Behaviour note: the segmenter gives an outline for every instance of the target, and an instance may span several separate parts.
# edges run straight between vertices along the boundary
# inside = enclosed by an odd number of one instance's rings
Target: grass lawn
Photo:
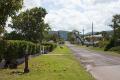
[[[0,80],[94,80],[94,78],[87,72],[85,70],[79,63],[71,53],[71,51],[65,46],[62,48],[58,47],[52,52],[48,54],[39,56],[31,59],[30,58],[29,63],[30,73],[26,74],[22,74],[24,68],[24,64],[23,64],[18,67],[19,68],[15,70],[5,69],[0,69]],[[16,72],[22,72],[20,73],[12,73],[13,71]]]
[[[87,48],[94,51],[103,52],[105,54],[111,55],[114,56],[119,56],[120,58],[120,52],[117,52],[113,51],[115,52],[111,51],[104,51],[104,48],[94,47],[89,47]]]
[[[84,48],[88,50],[93,51],[100,52],[101,54],[105,54],[115,56],[119,56],[120,58],[120,52],[107,51],[104,51],[104,48],[102,48],[90,46],[89,47],[83,46],[79,45],[81,46],[77,45],[77,47]]]

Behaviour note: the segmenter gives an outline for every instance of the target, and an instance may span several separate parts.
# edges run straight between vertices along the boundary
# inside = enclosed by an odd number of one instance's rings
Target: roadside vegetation
[[[109,31],[95,32],[94,32],[87,34],[82,34],[78,33],[77,35],[79,36],[74,35],[74,31],[68,33],[68,41],[69,41],[73,44],[82,44],[82,46],[84,42],[84,45],[88,46],[86,47],[93,46],[95,49],[100,50],[115,52],[120,53],[120,14],[115,14],[117,15],[114,15],[110,25],[109,26],[114,30]]]
[[[42,51],[44,46],[44,53],[47,53],[51,51],[55,48],[56,48],[57,45],[52,43],[46,43],[39,45],[41,44],[36,44],[32,42],[25,41],[15,40],[6,40],[8,41],[4,41],[0,42],[1,43],[0,46],[1,44],[0,51],[1,51],[0,54],[0,63],[3,58],[6,62],[5,66],[3,67],[6,68],[17,68],[17,64],[18,65],[16,60],[24,57],[24,56],[27,52],[29,55],[42,54],[41,51],[41,49]]]
[[[29,61],[30,73],[26,74],[23,74],[23,70],[24,64],[23,64],[18,67],[19,68],[14,70],[8,69],[7,70],[1,69],[0,72],[3,74],[0,74],[0,80],[94,80],[94,78],[87,72],[85,70],[77,61],[71,52],[66,46],[62,46],[62,49],[61,47],[57,47],[54,51],[48,54],[39,56],[34,58],[31,58]]]
[[[57,46],[57,44],[52,42],[48,42],[51,40],[51,37],[47,37],[49,36],[48,31],[52,30],[51,29],[48,23],[45,23],[44,19],[47,13],[46,9],[45,9],[41,7],[35,7],[31,9],[24,10],[20,10],[23,8],[23,0],[16,0],[18,1],[12,0],[1,0],[0,3],[1,7],[0,5],[0,63],[5,63],[3,64],[2,64],[2,68],[17,68],[18,62],[17,60],[19,59],[23,59],[24,57],[26,65],[24,66],[28,68],[28,57],[32,55],[41,54],[46,54],[49,52],[53,51]],[[6,23],[9,18],[11,18],[11,23],[7,25],[14,30],[9,33],[5,30],[6,27]]]

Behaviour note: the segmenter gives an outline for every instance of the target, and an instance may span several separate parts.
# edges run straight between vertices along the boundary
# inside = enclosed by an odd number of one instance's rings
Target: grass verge
[[[118,52],[108,51],[104,51],[104,48],[95,47],[91,46],[88,47],[84,46],[78,46],[77,44],[77,47],[83,48],[88,50],[98,52],[102,54],[105,54],[115,56],[119,56],[120,58],[120,53]]]
[[[73,55],[72,55],[70,50],[65,46],[62,48],[58,47],[52,52],[48,54],[39,56],[35,58],[30,59],[29,62],[30,73],[26,74],[22,74],[24,68],[24,64],[23,64],[18,67],[19,68],[15,70],[5,69],[0,69],[0,80],[94,80],[94,78],[87,72],[85,70],[79,63],[79,61],[78,63]],[[14,70],[14,74],[13,72]]]
[[[94,51],[97,51],[102,53],[114,56],[119,56],[120,58],[120,53],[119,52],[111,51],[104,51],[104,48],[94,47],[90,47],[88,48]]]

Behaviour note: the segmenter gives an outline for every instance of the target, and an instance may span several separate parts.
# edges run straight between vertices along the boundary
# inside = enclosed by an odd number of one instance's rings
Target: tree
[[[119,46],[120,46],[120,44],[117,44],[118,39],[120,39],[120,15],[116,14],[118,15],[114,15],[112,20],[112,24],[110,25],[113,29],[114,35],[113,33],[113,38],[112,38],[107,46],[106,45],[105,51],[106,51],[112,48],[112,47]]]
[[[119,36],[120,32],[120,15],[116,14],[118,15],[114,15],[112,20],[112,24],[110,25],[113,29],[114,33],[113,36],[114,46],[118,45],[116,43],[116,42],[119,38],[120,40],[120,34]]]
[[[9,33],[6,32],[4,35],[5,40],[24,40],[25,37],[19,33],[15,32],[17,31],[13,31]]]
[[[1,26],[0,29],[0,35],[1,35],[3,31],[4,33],[4,30]]]
[[[71,41],[69,42],[74,43],[75,42],[75,38],[73,34],[73,32],[69,32],[68,35],[68,41]]]
[[[44,17],[45,17],[47,13],[45,9],[40,7],[39,8],[35,7],[35,8],[28,10],[24,11],[26,12],[21,12],[21,13],[13,17],[12,16],[12,21],[13,25],[10,27],[16,30],[14,31],[16,31],[24,36],[25,36],[25,40],[31,41],[34,42],[42,42],[42,41],[44,38],[44,33],[49,30],[50,26],[49,28],[49,25],[44,22]]]
[[[109,34],[105,31],[101,31],[103,32],[100,32],[105,40],[109,40]]]
[[[52,33],[51,40],[53,40],[56,44],[59,40],[59,38],[58,34],[54,33],[53,35]]]
[[[0,27],[4,28],[7,20],[8,18],[9,17],[15,15],[19,10],[20,9],[22,8],[23,0],[0,0]]]
[[[114,32],[114,36],[113,34],[114,39],[120,38],[120,34],[119,36],[120,32],[120,15],[114,15],[112,20],[112,24],[110,26],[113,28]]]

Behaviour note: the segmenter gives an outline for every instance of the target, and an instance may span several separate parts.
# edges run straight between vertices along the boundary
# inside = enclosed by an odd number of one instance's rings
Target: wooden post
[[[25,57],[25,64],[24,73],[28,73],[29,72],[28,63],[28,56],[29,58],[28,51],[28,45],[26,50]]]
[[[83,27],[83,42],[84,40],[84,31],[85,31]]]

